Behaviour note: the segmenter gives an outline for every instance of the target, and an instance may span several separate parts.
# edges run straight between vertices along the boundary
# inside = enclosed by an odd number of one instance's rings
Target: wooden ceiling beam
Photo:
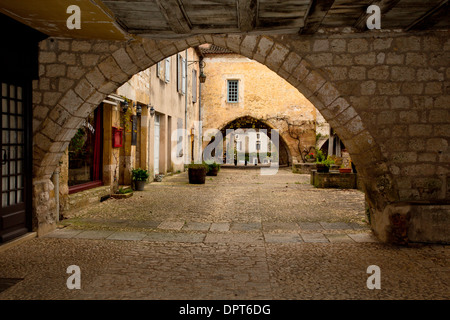
[[[238,0],[237,4],[238,8],[237,13],[238,11],[238,16],[239,28],[241,31],[246,33],[255,29],[257,20],[258,12],[257,13],[258,5],[258,0]]]
[[[423,27],[428,27],[433,25],[439,21],[439,20],[438,16],[442,16],[442,18],[448,18],[449,2],[448,0],[444,0],[438,5],[430,10],[422,16],[414,21],[407,27],[406,27],[405,31],[408,31],[412,29],[419,29]]]
[[[304,27],[300,29],[300,34],[312,34],[316,32],[319,28],[323,20],[333,5],[336,0],[312,0],[306,12],[304,19]]]
[[[168,24],[174,33],[179,34],[187,34],[191,32],[192,28],[191,24],[188,19],[182,4],[179,0],[156,0],[162,14],[166,20]]]

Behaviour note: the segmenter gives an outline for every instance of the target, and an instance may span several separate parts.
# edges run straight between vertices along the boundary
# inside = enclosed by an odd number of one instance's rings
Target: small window
[[[257,135],[257,139],[260,139],[260,133],[257,133],[256,137]]]
[[[235,103],[239,102],[238,93],[238,87],[239,81],[237,80],[228,80],[227,97],[227,102],[231,103]]]
[[[171,72],[170,63],[170,57],[168,58],[166,58],[165,63],[165,82],[168,83],[170,82],[170,76]]]
[[[261,150],[261,143],[258,141],[256,144],[256,150],[259,151]]]

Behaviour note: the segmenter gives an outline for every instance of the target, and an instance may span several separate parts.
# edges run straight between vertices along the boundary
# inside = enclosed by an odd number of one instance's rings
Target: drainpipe
[[[187,129],[188,101],[188,51],[186,48],[185,53],[185,61],[186,59],[185,68],[185,136],[185,144],[184,142],[185,148],[185,153],[184,151],[185,157],[185,164],[189,163],[188,160],[189,153],[188,152],[188,133]]]
[[[60,178],[59,166],[55,171],[52,177],[52,181],[54,185],[56,205],[56,218],[57,224],[60,220],[60,206],[59,187],[59,176]]]
[[[198,97],[199,111],[199,124],[198,133],[199,145],[199,149],[198,153],[199,153],[198,161],[202,162],[202,134],[203,136],[202,129],[202,104],[201,102],[202,84],[197,78],[197,80],[199,84],[199,93]],[[203,58],[200,58],[199,66],[200,65],[202,64]],[[201,73],[201,68],[200,71]]]

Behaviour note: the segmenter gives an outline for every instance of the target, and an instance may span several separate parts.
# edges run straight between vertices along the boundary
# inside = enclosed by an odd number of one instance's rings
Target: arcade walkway
[[[308,175],[294,175],[284,168],[275,176],[260,176],[257,170],[222,169],[218,177],[208,178],[204,186],[188,185],[186,173],[165,178],[163,182],[149,184],[144,192],[137,192],[127,200],[111,200],[92,206],[71,219],[63,221],[62,227],[44,238],[33,239],[0,253],[0,299],[446,299],[450,298],[449,246],[431,246],[397,247],[376,242],[365,223],[364,194],[356,190],[321,190],[312,188],[308,183]],[[70,290],[66,288],[67,268],[72,264],[81,268],[81,290]],[[381,290],[368,290],[366,283],[368,278],[367,269],[370,265],[378,265],[381,271]]]

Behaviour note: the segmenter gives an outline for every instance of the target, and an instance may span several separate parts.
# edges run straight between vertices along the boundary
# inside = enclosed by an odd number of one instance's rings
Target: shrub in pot
[[[327,173],[329,170],[332,164],[334,164],[334,161],[330,156],[326,157],[325,156],[321,150],[320,149],[317,153],[316,162],[317,172]]]
[[[206,174],[208,170],[208,166],[204,164],[190,164],[188,167],[189,184],[205,184],[205,182]]]
[[[135,185],[135,189],[138,191],[143,191],[146,183],[147,182],[150,175],[149,174],[147,170],[142,169],[138,168],[140,169],[133,169],[132,172],[132,179]]]
[[[206,175],[211,176],[217,176],[217,175],[220,170],[220,165],[215,162],[211,163],[206,163],[207,167],[208,165],[208,170],[206,174]]]

